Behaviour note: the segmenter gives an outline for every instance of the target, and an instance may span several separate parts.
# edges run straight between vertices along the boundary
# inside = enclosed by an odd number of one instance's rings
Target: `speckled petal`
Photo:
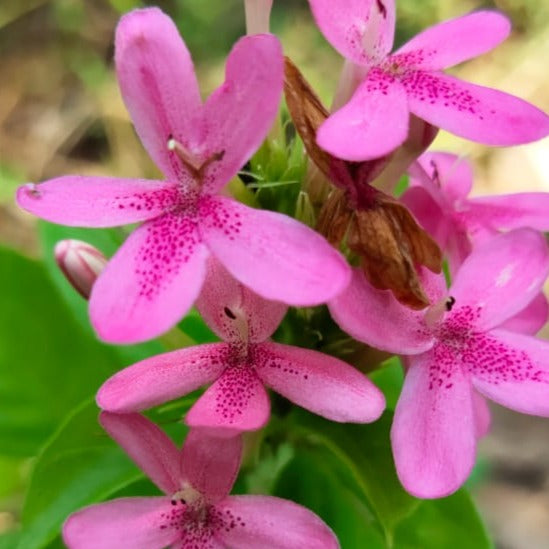
[[[476,359],[471,355],[471,360],[475,359],[475,363],[471,365],[473,383],[476,389],[485,396],[501,405],[523,413],[549,417],[549,342],[533,337],[498,329],[483,337],[476,346]]]
[[[395,353],[410,354],[421,353],[434,345],[434,337],[425,327],[423,320],[424,312],[415,311],[399,303],[390,290],[378,290],[372,287],[360,269],[354,269],[351,284],[340,294],[328,304],[331,315],[340,327],[355,338],[379,349]],[[443,276],[431,274],[427,269],[422,269],[424,288],[434,302],[438,301],[445,293]]]
[[[20,207],[42,218],[52,222],[72,226],[95,227],[109,227],[127,224],[154,218],[160,215],[177,201],[178,193],[175,184],[163,181],[135,179],[122,179],[106,177],[64,176],[38,184],[29,183],[20,187],[17,192],[17,202]]]
[[[122,17],[116,30],[115,45],[115,62],[118,79],[123,98],[142,142],[153,159],[168,179],[178,181],[185,171],[176,155],[168,150],[167,144],[171,135],[189,148],[193,147],[192,137],[200,132],[200,124],[197,115],[201,107],[201,98],[190,55],[173,21],[158,8],[148,8],[130,12]]]
[[[233,485],[239,470],[242,451],[242,437],[238,436],[221,438],[208,435],[206,430],[198,429],[191,429],[186,437],[181,454],[181,468],[183,477],[198,491],[205,496],[208,502],[214,503],[226,497],[229,493]]]
[[[345,362],[317,351],[275,343],[264,343],[254,348],[255,366],[258,374],[265,384],[296,404],[333,421],[344,422],[366,423],[374,421],[380,417],[385,407],[385,398],[379,389],[363,374]]]
[[[511,29],[510,21],[503,15],[497,12],[489,11],[479,11],[440,23],[429,28],[414,37],[397,51],[394,55],[406,56],[413,67],[424,70],[437,70],[449,67],[480,55],[492,49],[507,38]]]
[[[342,255],[329,245],[326,240],[313,230],[289,217],[278,213],[250,208],[233,200],[221,196],[203,198],[201,204],[202,221],[200,229],[204,241],[212,253],[234,277],[264,298],[283,302],[290,305],[303,306],[317,305],[330,299],[342,291],[349,282],[350,270]]]
[[[203,187],[206,192],[215,192],[225,185],[249,159],[258,148],[266,136],[277,114],[282,92],[283,80],[283,58],[281,44],[275,36],[264,34],[241,38],[232,49],[227,61],[225,82],[208,99],[204,108],[204,146],[210,154],[223,153],[220,160],[211,163],[206,171]]]
[[[243,341],[242,329],[247,333],[248,341],[253,342],[263,341],[270,337],[280,323],[288,308],[285,304],[263,299],[240,283],[214,258],[210,256],[207,266],[207,275],[200,295],[196,303],[196,307],[209,327],[221,338],[227,341]]]
[[[182,349],[150,357],[116,373],[101,386],[96,396],[97,405],[104,410],[121,413],[141,411],[185,395],[192,391],[217,379],[227,365],[230,355],[230,347],[223,343],[211,343]]]
[[[542,111],[529,103],[518,98],[500,91],[468,83],[441,73],[416,71],[406,75],[401,81],[407,92],[410,111],[433,125],[467,139],[488,145],[513,145],[531,142],[547,136],[549,132],[549,117]]]
[[[394,457],[398,475],[405,489],[413,495],[422,498],[438,498],[447,496],[457,490],[466,480],[475,462],[477,435],[472,400],[472,389],[470,381],[459,367],[457,354],[448,356],[448,361],[441,362],[441,356],[453,352],[449,347],[433,350],[418,356],[411,357],[402,392],[396,407],[391,436]]]
[[[141,226],[133,232],[107,265],[93,286],[89,304],[91,321],[98,334],[103,340],[114,343],[132,343],[156,337],[170,328],[186,313],[198,295],[205,275],[205,265],[208,252],[200,240],[194,219],[178,214],[166,214]]]
[[[170,512],[170,506],[169,499],[165,497],[133,497],[119,499],[90,506],[70,515],[63,525],[63,539],[68,549],[119,549],[123,547],[130,547],[134,549],[161,549],[176,541],[179,535],[177,529],[161,527],[168,523],[167,516]]]
[[[375,67],[369,73],[366,79],[357,89],[349,102],[330,116],[320,127],[317,133],[317,141],[320,147],[337,157],[351,161],[359,161],[378,158],[391,152],[404,142],[408,134],[409,124],[409,111],[405,91],[399,82]]]
[[[549,255],[544,237],[539,233],[530,229],[518,229],[507,233],[500,235],[477,246],[474,251],[464,262],[459,270],[449,291],[456,301],[454,307],[448,316],[460,315],[460,321],[483,331],[499,325],[525,308],[540,291],[549,273]]]
[[[192,427],[208,427],[211,434],[217,436],[232,436],[243,431],[256,430],[264,426],[269,417],[270,409],[269,398],[261,381],[251,366],[245,363],[239,363],[229,366],[220,378],[201,396],[186,416],[186,423]]]
[[[225,522],[230,522],[230,527],[217,529],[216,537],[223,541],[225,545],[234,549],[268,548],[273,549],[339,549],[339,544],[336,537],[329,527],[316,515],[311,511],[293,502],[275,497],[248,495],[231,496],[216,505],[216,509],[221,516],[225,518]]]
[[[383,58],[392,49],[395,29],[395,0],[309,0],[312,12],[316,22],[321,31],[330,43],[341,55],[359,65],[369,65]]]
[[[538,333],[546,323],[549,317],[549,304],[547,298],[543,292],[540,292],[524,309],[499,326],[501,328],[508,331],[521,333],[527,335],[534,335]]]
[[[158,487],[168,495],[172,494],[180,488],[182,479],[180,468],[180,452],[166,434],[153,423],[142,415],[136,413],[126,414],[118,414],[102,412],[99,419],[101,425]]]

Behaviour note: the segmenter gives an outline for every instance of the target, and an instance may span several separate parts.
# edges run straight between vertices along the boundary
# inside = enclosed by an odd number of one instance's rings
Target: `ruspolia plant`
[[[472,176],[466,162],[445,153],[424,152],[439,128],[488,145],[510,145],[536,140],[549,134],[549,116],[523,100],[443,74],[441,70],[487,51],[509,36],[510,24],[503,14],[482,10],[429,28],[390,55],[395,29],[395,6],[392,0],[309,0],[319,31],[346,58],[333,113],[326,111],[290,59],[284,64],[281,42],[267,30],[272,1],[246,0],[248,36],[239,39],[227,58],[225,82],[203,102],[190,55],[170,18],[154,7],[124,14],[116,30],[115,61],[121,92],[141,141],[164,175],[164,180],[69,176],[21,186],[16,197],[20,207],[53,223],[99,228],[141,222],[108,263],[99,251],[81,241],[59,242],[56,259],[68,279],[89,302],[90,319],[100,339],[121,345],[158,337],[178,323],[194,304],[219,342],[202,342],[146,358],[108,378],[97,393],[101,425],[165,495],[125,498],[92,505],[69,515],[63,527],[63,539],[70,548],[146,547],[209,548],[233,547],[328,548],[339,546],[331,527],[344,539],[340,516],[313,505],[329,525],[297,503],[263,495],[228,496],[243,458],[237,489],[251,492],[261,470],[272,482],[258,483],[269,490],[280,471],[276,456],[287,450],[293,458],[324,441],[333,454],[321,466],[330,472],[335,454],[349,463],[349,448],[368,444],[356,433],[387,438],[360,426],[380,419],[386,399],[365,372],[376,370],[372,348],[401,356],[405,375],[390,434],[396,471],[404,489],[418,498],[441,498],[460,489],[474,465],[477,440],[488,432],[489,412],[484,397],[526,414],[549,416],[549,344],[533,336],[547,319],[548,307],[541,291],[549,270],[549,253],[541,231],[549,229],[546,194],[467,199]],[[258,192],[251,208],[229,194],[226,184],[244,167],[253,172],[255,151],[262,145],[263,158],[286,137],[269,131],[277,116],[285,77],[288,108],[313,164],[320,169],[299,192],[314,217],[320,215],[319,232],[280,212],[263,210]],[[381,464],[366,454],[353,463],[354,476],[338,475],[338,484],[366,496],[370,510],[363,517],[385,546],[398,547],[402,517],[388,519],[381,499],[399,488],[387,481],[388,494],[373,491],[376,476],[395,475],[389,454]],[[159,427],[138,413],[190,394],[186,439],[173,442]],[[410,173],[410,186],[399,201],[382,182],[389,170]],[[325,199],[306,200],[316,177],[330,180]],[[308,466],[293,481],[312,487]],[[421,503],[402,492],[409,514]],[[440,259],[448,261],[452,280],[448,289]],[[297,135],[290,146],[303,158]],[[326,419],[321,420],[294,407],[292,403]],[[366,547],[366,538],[354,540],[354,547]],[[273,393],[272,417],[267,389]],[[311,502],[306,492],[294,497]],[[426,132],[420,139],[413,128]]]

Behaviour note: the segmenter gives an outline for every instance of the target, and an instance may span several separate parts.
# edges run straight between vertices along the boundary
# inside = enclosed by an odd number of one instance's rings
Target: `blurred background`
[[[9,250],[10,265],[0,265],[1,299],[12,299],[31,318],[43,304],[45,289],[28,276],[21,295],[10,294],[14,278],[20,276],[12,266],[19,256],[33,259],[51,258],[51,249],[44,249],[38,235],[36,219],[18,210],[12,200],[16,185],[69,173],[155,178],[156,171],[136,137],[118,91],[112,64],[114,27],[122,12],[151,3],[132,0],[1,0],[0,13],[0,246]],[[549,420],[530,418],[494,407],[492,432],[481,444],[478,470],[472,481],[473,493],[498,547],[505,549],[541,549],[549,547]],[[549,112],[549,2],[545,0],[497,0],[484,2],[469,0],[398,0],[397,46],[430,24],[479,8],[499,8],[513,19],[513,36],[495,50],[452,71],[460,77],[518,95]],[[154,2],[174,18],[193,56],[204,96],[222,82],[225,56],[236,39],[244,33],[243,0],[176,0]],[[527,191],[549,191],[549,140],[514,148],[490,149],[441,133],[434,147],[470,156],[476,169],[475,194]],[[330,103],[342,62],[314,26],[305,0],[275,0],[271,27],[281,38],[286,51],[317,90],[326,104]],[[0,441],[0,534],[13,528],[18,523],[35,447],[18,448],[17,433]],[[33,324],[20,326],[11,318],[0,323],[0,368],[18,372],[17,356],[35,360],[24,348],[32,346],[46,320],[42,317]],[[0,387],[0,425],[9,423],[21,402],[13,404],[16,385]],[[33,399],[31,385],[41,383],[40,377],[32,375],[32,364],[25,364],[31,373],[24,380],[30,392],[26,398]],[[75,369],[85,366],[72,363],[69,349],[55,356]],[[46,378],[46,388],[70,381]],[[54,426],[55,415],[45,408],[44,412]],[[50,393],[53,408],[56,393]]]

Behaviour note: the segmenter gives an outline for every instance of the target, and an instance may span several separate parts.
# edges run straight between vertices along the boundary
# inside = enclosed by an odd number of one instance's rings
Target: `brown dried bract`
[[[345,239],[349,249],[360,256],[362,269],[370,282],[378,289],[390,289],[401,303],[415,309],[426,307],[430,303],[421,286],[416,269],[416,265],[424,265],[434,272],[441,272],[442,256],[440,250],[434,241],[417,223],[406,207],[398,201],[369,185],[384,169],[391,157],[363,162],[349,162],[334,157],[316,145],[316,132],[329,114],[300,72],[290,59],[286,58],[285,67],[285,98],[293,121],[311,159],[336,187],[323,205],[319,217],[317,229],[336,247]]]

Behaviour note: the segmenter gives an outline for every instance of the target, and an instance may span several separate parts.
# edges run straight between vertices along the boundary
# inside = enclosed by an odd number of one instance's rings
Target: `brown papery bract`
[[[414,309],[424,308],[430,303],[419,281],[417,267],[422,264],[435,273],[441,271],[442,255],[436,243],[418,224],[406,207],[397,200],[369,184],[380,175],[390,162],[392,155],[370,161],[351,162],[336,158],[320,148],[316,142],[317,130],[329,114],[306,80],[290,59],[285,58],[285,98],[296,129],[301,137],[310,158],[337,188],[333,190],[321,208],[317,228],[332,245],[338,246],[344,241],[349,249],[360,257],[361,266],[370,283],[378,289],[390,289],[400,302]]]

